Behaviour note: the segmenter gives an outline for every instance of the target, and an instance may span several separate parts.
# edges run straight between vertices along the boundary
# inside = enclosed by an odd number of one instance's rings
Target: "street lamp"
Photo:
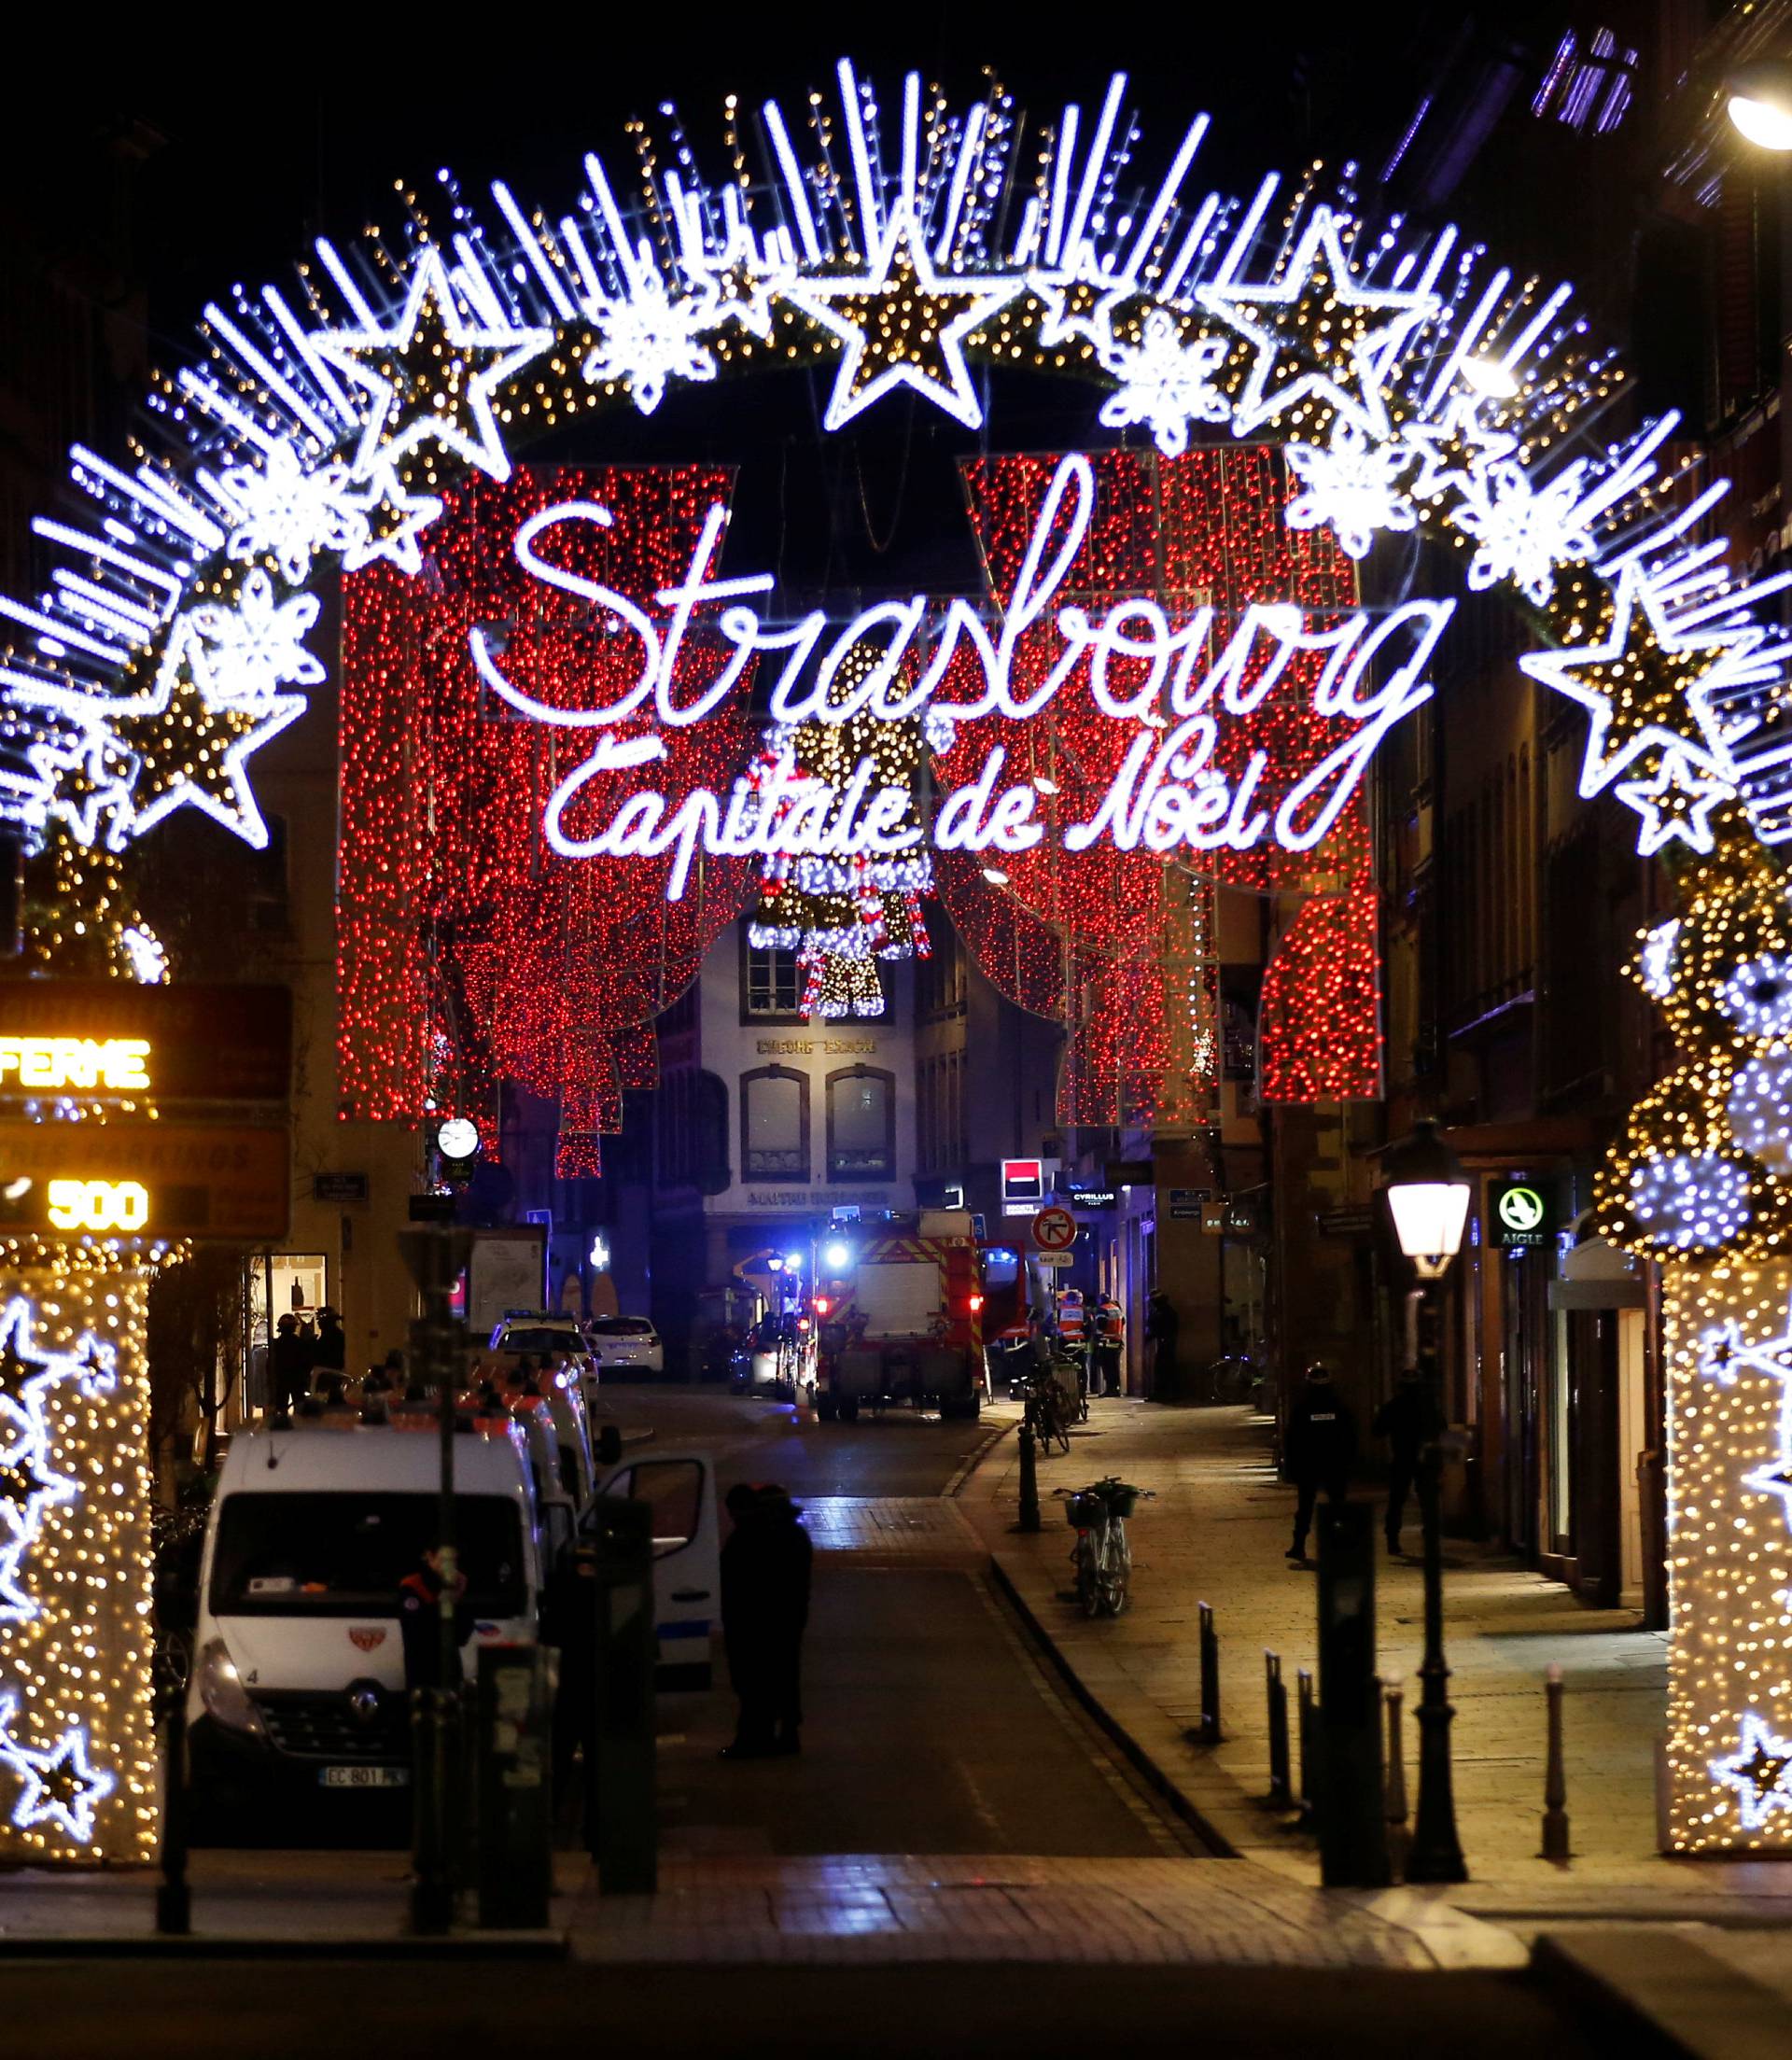
[[[1426,1396],[1427,1432],[1418,1480],[1422,1529],[1424,1648],[1421,1677],[1419,1790],[1413,1839],[1407,1857],[1406,1877],[1409,1883],[1456,1883],[1467,1879],[1454,1816],[1449,1737],[1453,1710],[1448,1699],[1449,1670],[1443,1648],[1442,1564],[1439,1506],[1442,1430],[1445,1422],[1437,1338],[1439,1285],[1461,1244],[1471,1190],[1466,1175],[1432,1120],[1424,1119],[1383,1156],[1384,1186],[1397,1238],[1421,1283],[1415,1290],[1417,1360]]]
[[[1764,60],[1740,68],[1726,80],[1727,112],[1732,124],[1749,143],[1773,152],[1792,151],[1792,64],[1784,60]]]

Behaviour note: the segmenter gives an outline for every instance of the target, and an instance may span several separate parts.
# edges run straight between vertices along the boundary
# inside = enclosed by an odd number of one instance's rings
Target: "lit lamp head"
[[[825,1262],[832,1271],[837,1274],[845,1270],[850,1261],[850,1249],[844,1241],[835,1240],[829,1243],[823,1254]]]
[[[1768,59],[1741,67],[1726,80],[1727,111],[1731,123],[1749,143],[1775,153],[1792,150],[1792,63],[1779,59]]]
[[[1384,1187],[1401,1249],[1421,1280],[1439,1280],[1460,1249],[1471,1191],[1469,1179],[1443,1139],[1434,1119],[1421,1119],[1409,1136],[1388,1149],[1382,1162]]]

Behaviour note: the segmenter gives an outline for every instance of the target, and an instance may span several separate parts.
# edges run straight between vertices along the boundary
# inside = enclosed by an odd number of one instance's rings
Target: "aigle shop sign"
[[[1224,624],[1204,605],[1177,621],[1151,596],[1120,596],[1100,612],[1058,600],[1096,511],[1095,469],[1084,454],[1061,459],[1033,528],[1010,602],[994,622],[962,596],[936,606],[920,595],[876,603],[839,628],[820,610],[777,624],[749,599],[771,593],[773,575],[715,576],[728,511],[709,507],[682,580],[654,593],[652,608],[563,562],[582,529],[614,527],[612,511],[594,500],[566,500],[539,509],[518,526],[511,548],[525,575],[578,599],[635,643],[635,676],[604,705],[570,708],[546,698],[490,629],[469,631],[469,654],[482,681],[518,717],[583,736],[589,750],[549,792],[542,824],[547,843],[568,859],[671,857],[666,894],[681,899],[698,854],[779,860],[898,856],[919,846],[981,855],[1027,853],[1052,834],[1071,853],[1105,844],[1122,851],[1313,850],[1337,825],[1383,736],[1434,691],[1423,676],[1455,604],[1432,598],[1315,619],[1293,605],[1253,603]],[[758,660],[773,668],[767,702],[775,736],[800,723],[920,721],[937,751],[990,724],[980,768],[917,825],[910,788],[882,779],[868,755],[837,783],[804,774],[787,748],[722,792],[698,785],[672,798],[652,781],[674,739],[722,710]],[[1011,770],[1003,724],[1053,715],[1072,680],[1097,726],[1112,725],[1099,779],[1065,805],[1055,782],[1038,783]],[[1304,711],[1321,721],[1322,749],[1280,767],[1267,749],[1227,750],[1227,727],[1288,696],[1295,680]],[[594,823],[579,799],[599,775],[634,770],[631,791]],[[724,655],[694,690],[680,680],[680,664],[700,636]]]

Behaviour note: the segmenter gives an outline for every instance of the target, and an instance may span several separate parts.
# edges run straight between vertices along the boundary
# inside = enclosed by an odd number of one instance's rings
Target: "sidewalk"
[[[997,1572],[1055,1647],[1060,1661],[1133,1746],[1233,1851],[1291,1881],[1317,1881],[1315,1849],[1287,1814],[1269,1809],[1264,1648],[1281,1653],[1295,1731],[1295,1669],[1316,1665],[1315,1573],[1286,1562],[1294,1498],[1270,1467],[1266,1428],[1240,1408],[1170,1408],[1117,1398],[1099,1402],[1068,1454],[1040,1464],[1044,1529],[1031,1537],[1012,1531],[1018,1493],[1016,1441],[1002,1438],[966,1482],[960,1504],[991,1549]],[[1640,1631],[1631,1611],[1589,1611],[1542,1577],[1447,1540],[1446,1605],[1458,1821],[1471,1882],[1456,1890],[1416,1892],[1529,1935],[1541,1924],[1587,1917],[1792,1923],[1792,1865],[1667,1861],[1657,1854],[1654,1760],[1665,1697],[1665,1636]],[[1085,1620],[1069,1598],[1071,1534],[1051,1490],[1113,1473],[1157,1492],[1128,1524],[1134,1552],[1133,1605],[1119,1620]],[[1421,1582],[1418,1563],[1380,1561],[1377,1573],[1380,1674],[1406,1688],[1408,1801],[1416,1792],[1416,1672],[1421,1650]],[[1537,1858],[1546,1754],[1545,1670],[1552,1661],[1563,1668],[1567,1791],[1575,1859],[1564,1869]],[[1199,1717],[1197,1604],[1211,1604],[1221,1641],[1223,1744],[1208,1748],[1191,1740]]]

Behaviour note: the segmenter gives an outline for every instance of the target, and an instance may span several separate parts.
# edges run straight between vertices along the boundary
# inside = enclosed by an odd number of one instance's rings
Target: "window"
[[[699,1530],[703,1509],[704,1469],[701,1461],[680,1460],[643,1462],[610,1484],[608,1492],[643,1501],[651,1506],[653,1557],[665,1557],[689,1545]]]
[[[809,1177],[809,1085],[806,1075],[787,1067],[768,1066],[741,1076],[742,1178],[749,1182]]]
[[[434,1493],[364,1492],[234,1492],[220,1504],[211,1586],[211,1607],[215,1614],[289,1617],[397,1616],[401,1580],[420,1568],[422,1552],[437,1541],[438,1503]],[[517,1506],[497,1495],[456,1495],[454,1520],[459,1563],[469,1580],[469,1600],[480,1617],[519,1617],[526,1606],[526,1569]]]
[[[894,1128],[894,1075],[879,1069],[857,1066],[829,1074],[826,1085],[828,1143],[827,1177],[832,1181],[890,1180],[895,1172]]]
[[[795,950],[755,947],[747,942],[747,928],[742,924],[741,1016],[743,1021],[764,1020],[800,1021],[805,980]]]

